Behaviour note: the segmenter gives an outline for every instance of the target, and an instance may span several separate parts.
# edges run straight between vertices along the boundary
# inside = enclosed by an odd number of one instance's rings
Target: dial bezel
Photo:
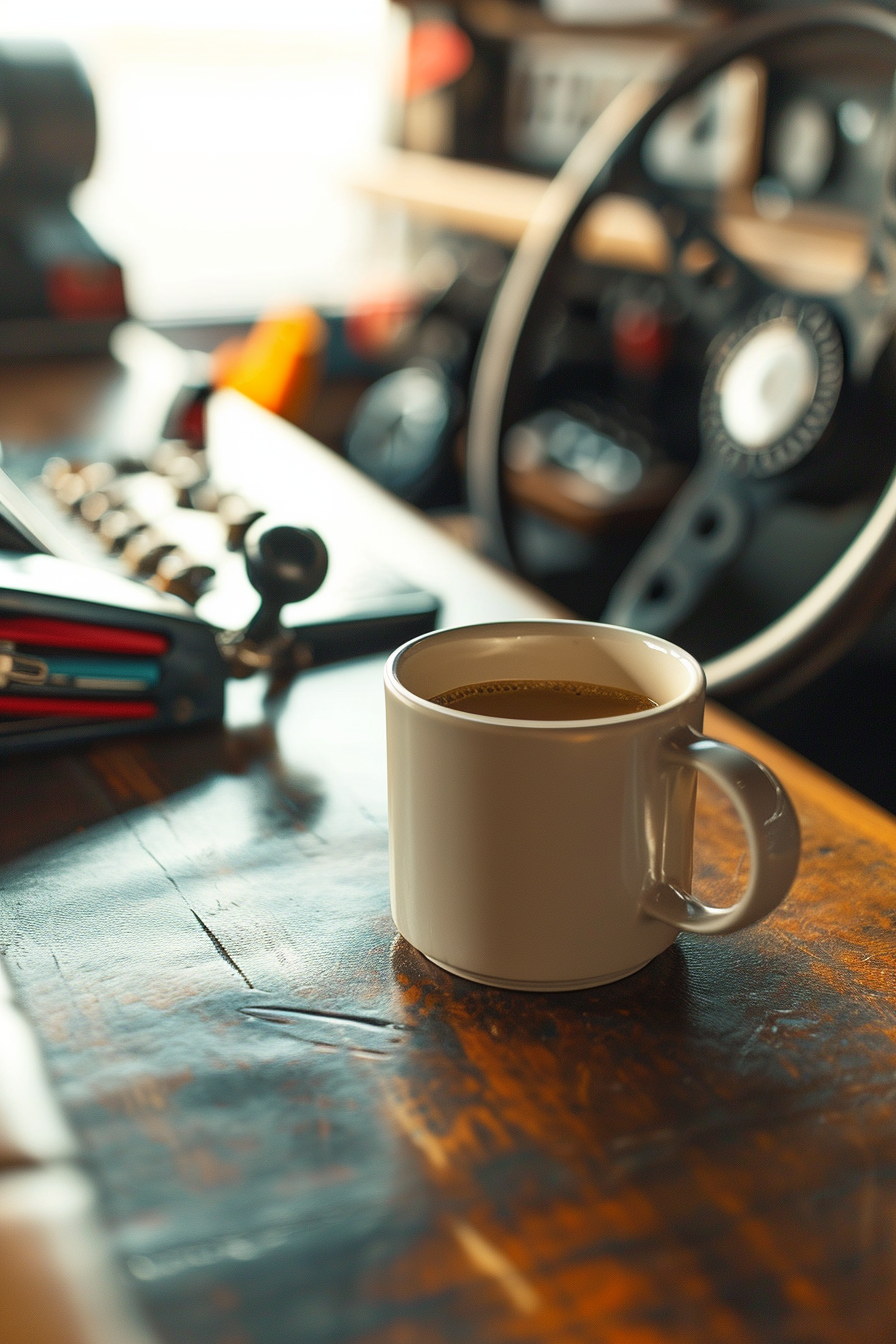
[[[737,327],[723,337],[713,352],[701,396],[700,423],[705,449],[721,459],[732,472],[740,476],[769,477],[782,473],[800,462],[818,443],[828,426],[838,403],[844,375],[843,343],[837,326],[827,309],[818,302],[777,294],[769,297],[753,309]],[[721,409],[721,387],[725,372],[736,354],[758,329],[782,320],[790,321],[813,342],[818,366],[816,388],[811,403],[794,427],[781,437],[761,450],[747,449],[731,436],[723,423]]]

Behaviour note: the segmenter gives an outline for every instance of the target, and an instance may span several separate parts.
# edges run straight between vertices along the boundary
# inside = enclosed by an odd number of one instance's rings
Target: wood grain
[[[763,925],[717,941],[686,936],[638,975],[592,992],[544,996],[504,992],[456,980],[424,960],[396,935],[389,916],[380,659],[371,659],[306,674],[280,702],[266,703],[254,682],[234,688],[227,728],[127,742],[0,767],[5,857],[0,938],[11,976],[41,1036],[54,1084],[99,1189],[103,1213],[132,1284],[161,1339],[178,1344],[453,1344],[458,1341],[641,1344],[890,1342],[896,1333],[896,994],[894,990],[896,821],[718,708],[709,708],[706,729],[755,750],[791,788],[805,833],[802,868],[790,899]],[[453,619],[501,617],[509,584],[393,501],[378,496],[376,519],[383,554],[420,555],[420,580],[439,571]],[[696,890],[721,903],[744,877],[744,844],[733,815],[715,795],[700,793]],[[352,475],[293,434],[308,516],[336,495],[352,538]],[[230,400],[220,412],[256,445],[285,430]],[[520,585],[512,615],[556,610]]]

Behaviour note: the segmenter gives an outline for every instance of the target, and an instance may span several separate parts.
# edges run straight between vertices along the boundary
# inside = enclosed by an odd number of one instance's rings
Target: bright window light
[[[378,237],[374,210],[344,184],[352,169],[377,149],[386,131],[396,27],[386,0],[252,0],[155,0],[151,6],[100,0],[45,0],[15,16],[7,10],[0,25],[0,36],[54,36],[70,42],[86,66],[98,104],[100,139],[93,175],[77,190],[73,206],[87,227],[125,266],[129,301],[137,316],[158,320],[251,316],[265,308],[296,301],[339,307],[361,289]]]

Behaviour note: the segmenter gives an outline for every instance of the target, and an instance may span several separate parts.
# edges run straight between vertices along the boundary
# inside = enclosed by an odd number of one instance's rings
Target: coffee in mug
[[[458,687],[431,698],[433,703],[467,713],[474,713],[486,716],[535,720],[569,720],[601,718],[641,711],[655,706],[655,702],[639,692],[622,688],[581,681],[522,679],[505,679],[473,683]]]

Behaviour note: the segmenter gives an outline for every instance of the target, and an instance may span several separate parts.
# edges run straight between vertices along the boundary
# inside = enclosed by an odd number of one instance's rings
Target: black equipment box
[[[112,329],[127,316],[121,267],[99,247],[70,209],[69,198],[73,188],[90,174],[98,137],[95,104],[86,75],[71,50],[61,42],[0,41],[0,357],[105,353]]]

